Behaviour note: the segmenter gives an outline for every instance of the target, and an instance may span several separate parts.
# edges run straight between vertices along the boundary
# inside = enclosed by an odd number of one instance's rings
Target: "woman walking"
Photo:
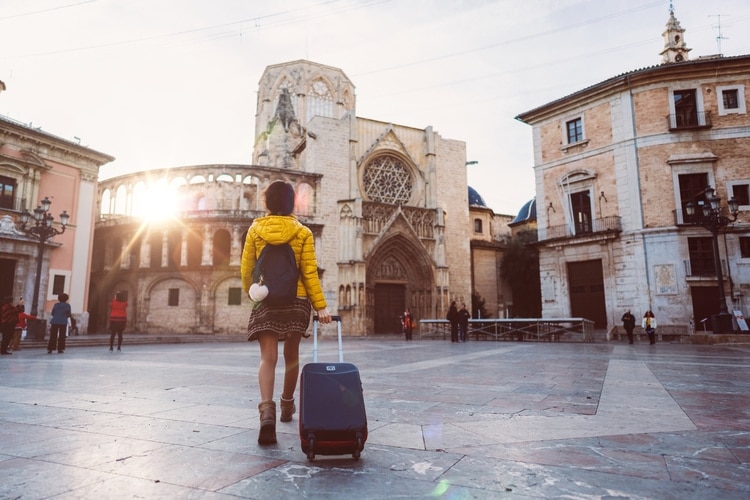
[[[320,323],[330,323],[331,318],[318,276],[313,234],[310,229],[300,223],[293,214],[295,195],[293,186],[287,182],[275,181],[265,190],[265,202],[269,215],[256,219],[248,231],[242,255],[241,272],[243,290],[251,296],[255,303],[248,323],[248,341],[259,341],[261,358],[258,370],[258,378],[261,400],[259,406],[260,428],[258,442],[262,444],[276,443],[276,406],[274,398],[275,371],[278,358],[278,343],[282,340],[285,369],[280,405],[282,422],[289,422],[296,411],[294,399],[299,372],[299,344],[309,325],[311,316],[311,306],[316,311]],[[252,293],[260,287],[253,283],[253,270],[262,251],[267,244],[278,245],[288,244],[292,249],[299,272],[296,297],[289,305],[268,305],[261,295]]]

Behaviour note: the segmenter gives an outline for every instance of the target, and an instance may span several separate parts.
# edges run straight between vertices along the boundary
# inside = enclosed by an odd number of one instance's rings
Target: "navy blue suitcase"
[[[317,317],[313,317],[313,362],[303,366],[300,378],[300,402],[299,425],[302,451],[307,455],[308,460],[313,460],[316,454],[323,455],[336,455],[351,454],[355,459],[359,458],[368,434],[366,413],[361,381],[358,369],[355,365],[343,362],[343,354],[341,328],[341,319],[338,315],[331,318],[337,323],[339,363],[317,363],[318,351],[318,324]]]

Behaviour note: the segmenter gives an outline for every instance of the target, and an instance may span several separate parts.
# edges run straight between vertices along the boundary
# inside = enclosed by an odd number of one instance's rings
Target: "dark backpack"
[[[259,255],[253,273],[253,282],[265,285],[268,289],[268,295],[263,302],[273,306],[292,304],[297,295],[297,284],[300,274],[295,258],[294,252],[288,243],[277,245],[267,243]]]

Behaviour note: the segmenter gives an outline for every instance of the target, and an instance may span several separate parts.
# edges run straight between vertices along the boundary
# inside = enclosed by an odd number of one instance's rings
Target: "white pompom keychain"
[[[249,295],[250,299],[257,303],[263,301],[268,295],[269,291],[266,285],[263,284],[263,277],[261,276],[258,283],[254,283],[250,286],[249,291]]]

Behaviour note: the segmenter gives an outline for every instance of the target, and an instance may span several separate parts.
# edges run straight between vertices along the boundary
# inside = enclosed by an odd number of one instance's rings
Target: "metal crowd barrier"
[[[594,342],[594,321],[584,318],[521,318],[501,319],[488,318],[484,319],[469,319],[468,338],[475,340],[541,341],[558,342],[564,338],[574,341]],[[444,319],[427,319],[419,321],[419,335],[420,339],[450,339],[450,323]]]

